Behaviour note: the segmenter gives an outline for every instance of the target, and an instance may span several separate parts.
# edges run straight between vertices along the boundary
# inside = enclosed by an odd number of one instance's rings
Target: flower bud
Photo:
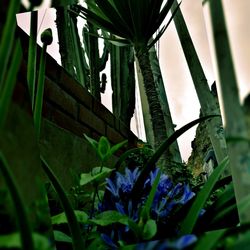
[[[44,30],[41,35],[41,40],[44,45],[50,45],[52,43],[53,39],[52,32],[51,28],[47,28],[49,29]]]

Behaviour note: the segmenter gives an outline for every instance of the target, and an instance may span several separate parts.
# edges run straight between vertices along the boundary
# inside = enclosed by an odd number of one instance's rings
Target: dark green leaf
[[[192,206],[183,222],[181,223],[180,230],[180,234],[183,235],[192,233],[193,228],[196,222],[200,212],[203,207],[213,188],[219,178],[221,174],[228,164],[228,158],[225,158],[221,163],[219,166],[217,166],[202,189],[198,194]]]
[[[8,188],[10,192],[13,201],[16,214],[17,218],[18,225],[20,229],[20,235],[22,246],[23,249],[32,250],[34,250],[34,243],[32,237],[32,233],[30,224],[28,219],[25,205],[21,196],[15,179],[11,171],[7,161],[1,151],[0,152],[0,170]]]
[[[76,250],[84,249],[85,243],[83,238],[81,234],[81,230],[75,214],[71,204],[62,186],[55,175],[52,171],[48,164],[42,156],[40,156],[43,164],[42,165],[43,168],[48,177],[56,191],[67,218],[69,228],[71,233],[72,239],[73,249]]]

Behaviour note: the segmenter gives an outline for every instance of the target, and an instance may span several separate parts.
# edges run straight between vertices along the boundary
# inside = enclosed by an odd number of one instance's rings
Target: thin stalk
[[[8,111],[16,81],[17,74],[21,63],[22,57],[22,49],[21,44],[19,39],[18,38],[12,57],[12,61],[8,72],[6,78],[5,83],[0,93],[0,129],[3,128],[6,119],[8,114]]]
[[[14,39],[16,27],[16,13],[18,13],[20,6],[20,1],[16,1],[12,0],[10,2],[7,17],[6,23],[5,23],[4,27],[0,44],[0,89],[2,88],[3,82],[10,57],[13,46]]]
[[[0,152],[0,169],[1,171],[7,186],[10,192],[13,201],[20,233],[21,241],[23,250],[35,250],[34,243],[32,237],[32,232],[25,207],[25,205],[20,194],[18,186],[10,168],[7,161],[2,152]]]
[[[215,47],[217,64],[222,94],[223,104],[225,112],[226,130],[227,136],[231,138],[247,138],[248,135],[245,117],[240,103],[237,82],[232,58],[227,30],[221,0],[209,0],[210,13],[212,21],[212,27]],[[250,210],[241,210],[240,203],[242,201],[246,198],[249,193],[250,187],[250,150],[248,142],[241,140],[236,140],[228,144],[228,149],[230,164],[236,199],[240,222],[241,224],[250,222]]]
[[[36,41],[37,37],[37,26],[38,12],[36,11],[32,11],[31,13],[30,32],[29,45],[28,60],[27,75],[28,87],[32,105],[32,110],[34,109],[35,91],[36,71],[37,51],[37,45]]]
[[[42,50],[41,55],[39,72],[38,79],[37,90],[35,98],[34,115],[34,125],[36,132],[38,140],[40,137],[41,124],[42,114],[43,99],[44,87],[45,73],[46,55],[46,50],[47,46],[48,45],[44,44]]]

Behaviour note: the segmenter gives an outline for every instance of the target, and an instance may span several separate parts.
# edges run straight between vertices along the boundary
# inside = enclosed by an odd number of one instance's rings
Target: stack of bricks
[[[97,139],[101,136],[106,136],[112,144],[128,139],[130,145],[132,146],[136,145],[137,137],[118,119],[103,105],[98,101],[83,87],[66,72],[51,56],[47,54],[44,92],[43,117],[78,136],[82,137],[84,133],[93,138]],[[27,50],[26,49],[18,77],[17,84],[14,94],[14,101],[30,110],[29,105],[27,105],[27,99],[29,99],[27,88],[26,76],[27,68]],[[27,48],[28,40],[27,35],[21,32],[21,39]],[[38,56],[40,53],[40,46],[38,50]]]

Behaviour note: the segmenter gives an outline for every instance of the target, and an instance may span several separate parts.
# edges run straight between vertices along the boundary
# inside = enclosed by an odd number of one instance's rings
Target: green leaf
[[[83,238],[81,233],[81,229],[71,204],[67,196],[65,191],[55,175],[41,154],[40,157],[42,161],[42,166],[53,186],[56,191],[62,206],[65,212],[67,219],[69,228],[71,233],[72,239],[73,250],[77,250],[84,249],[85,245],[85,242]]]
[[[141,215],[142,220],[144,221],[148,221],[150,217],[150,212],[152,204],[154,199],[155,193],[156,193],[159,182],[160,181],[161,171],[159,171],[156,177],[152,187],[151,189],[145,205],[142,210]]]
[[[7,117],[9,108],[12,98],[13,91],[16,83],[16,79],[19,68],[21,63],[22,57],[22,49],[20,40],[19,38],[16,42],[13,54],[12,55],[12,59],[7,73],[6,74],[6,78],[3,86],[0,86],[0,127],[1,129],[4,125]],[[1,61],[1,56],[0,59]]]
[[[217,166],[202,189],[198,194],[192,206],[183,222],[181,223],[180,230],[180,235],[183,235],[192,233],[192,231],[196,222],[198,217],[201,210],[204,206],[206,201],[210,194],[214,186],[219,178],[221,174],[228,164],[229,161],[227,156],[221,163],[219,166]]]
[[[36,73],[37,50],[37,27],[38,15],[38,11],[32,11],[31,14],[30,23],[31,21],[30,30],[29,47],[28,56],[27,75],[27,80],[30,97],[31,97],[32,109],[33,111],[34,105],[35,93]]]
[[[0,89],[1,89],[4,82],[4,78],[6,74],[6,72],[11,55],[11,51],[13,47],[13,44],[15,40],[16,20],[16,15],[19,11],[20,7],[20,1],[16,1],[12,0],[9,3],[8,11],[6,21],[3,27],[1,32],[0,51]]]
[[[67,218],[65,212],[63,212],[59,214],[51,217],[51,220],[53,225],[58,224],[68,223]],[[74,212],[76,216],[78,222],[81,223],[87,223],[88,219],[88,216],[84,211],[74,210]]]
[[[125,145],[128,143],[128,140],[125,140],[121,142],[113,146],[112,146],[110,150],[111,154],[112,155]]]
[[[101,160],[102,161],[106,160],[108,153],[109,155],[110,148],[110,144],[107,138],[103,136],[102,136],[99,141],[98,144],[98,151],[97,151],[99,156]]]
[[[72,243],[72,241],[71,237],[66,234],[62,232],[57,230],[53,230],[53,233],[55,241],[60,242]]]
[[[0,249],[11,248],[9,249],[18,248],[22,248],[22,245],[20,239],[20,233],[15,232],[15,233],[4,235],[0,235]],[[32,237],[34,242],[34,249],[45,250],[50,250],[51,248],[49,240],[44,236],[40,234],[36,233],[32,233]]]
[[[84,135],[85,139],[90,143],[96,152],[97,154],[98,150],[98,142],[95,140],[89,137],[85,134]]]
[[[13,201],[16,214],[17,218],[18,225],[20,229],[20,237],[22,244],[22,248],[25,249],[30,250],[34,250],[34,243],[32,237],[32,232],[31,228],[24,203],[18,188],[18,186],[12,172],[8,163],[5,157],[1,151],[0,152],[0,170],[8,188],[10,192]]]
[[[120,223],[126,225],[128,225],[128,219],[129,219],[127,215],[124,215],[120,213],[117,211],[106,211],[102,213],[97,215],[95,218],[96,219],[90,219],[89,222],[91,222],[97,225],[102,226],[106,226],[110,225],[114,223]]]
[[[41,123],[42,117],[42,115],[43,100],[44,88],[45,75],[46,57],[46,47],[48,46],[43,45],[41,54],[40,59],[39,65],[40,65],[39,69],[38,78],[37,89],[34,102],[34,114],[33,112],[34,120],[34,126],[37,134],[37,138],[40,138]]]
[[[142,234],[143,239],[148,240],[155,236],[157,232],[157,226],[155,220],[149,219],[144,226],[143,231],[143,236]]]
[[[200,237],[198,242],[196,244],[194,248],[194,250],[209,250],[214,249],[215,246],[218,241],[225,233],[227,229],[221,229],[223,230],[218,230],[209,232],[204,234],[204,235]]]
[[[92,169],[91,173],[82,173],[80,176],[80,185],[83,186],[87,184],[89,184],[95,182],[99,183],[105,179],[113,170],[109,168],[105,167],[97,167],[93,169]],[[102,169],[102,172],[99,171]]]

